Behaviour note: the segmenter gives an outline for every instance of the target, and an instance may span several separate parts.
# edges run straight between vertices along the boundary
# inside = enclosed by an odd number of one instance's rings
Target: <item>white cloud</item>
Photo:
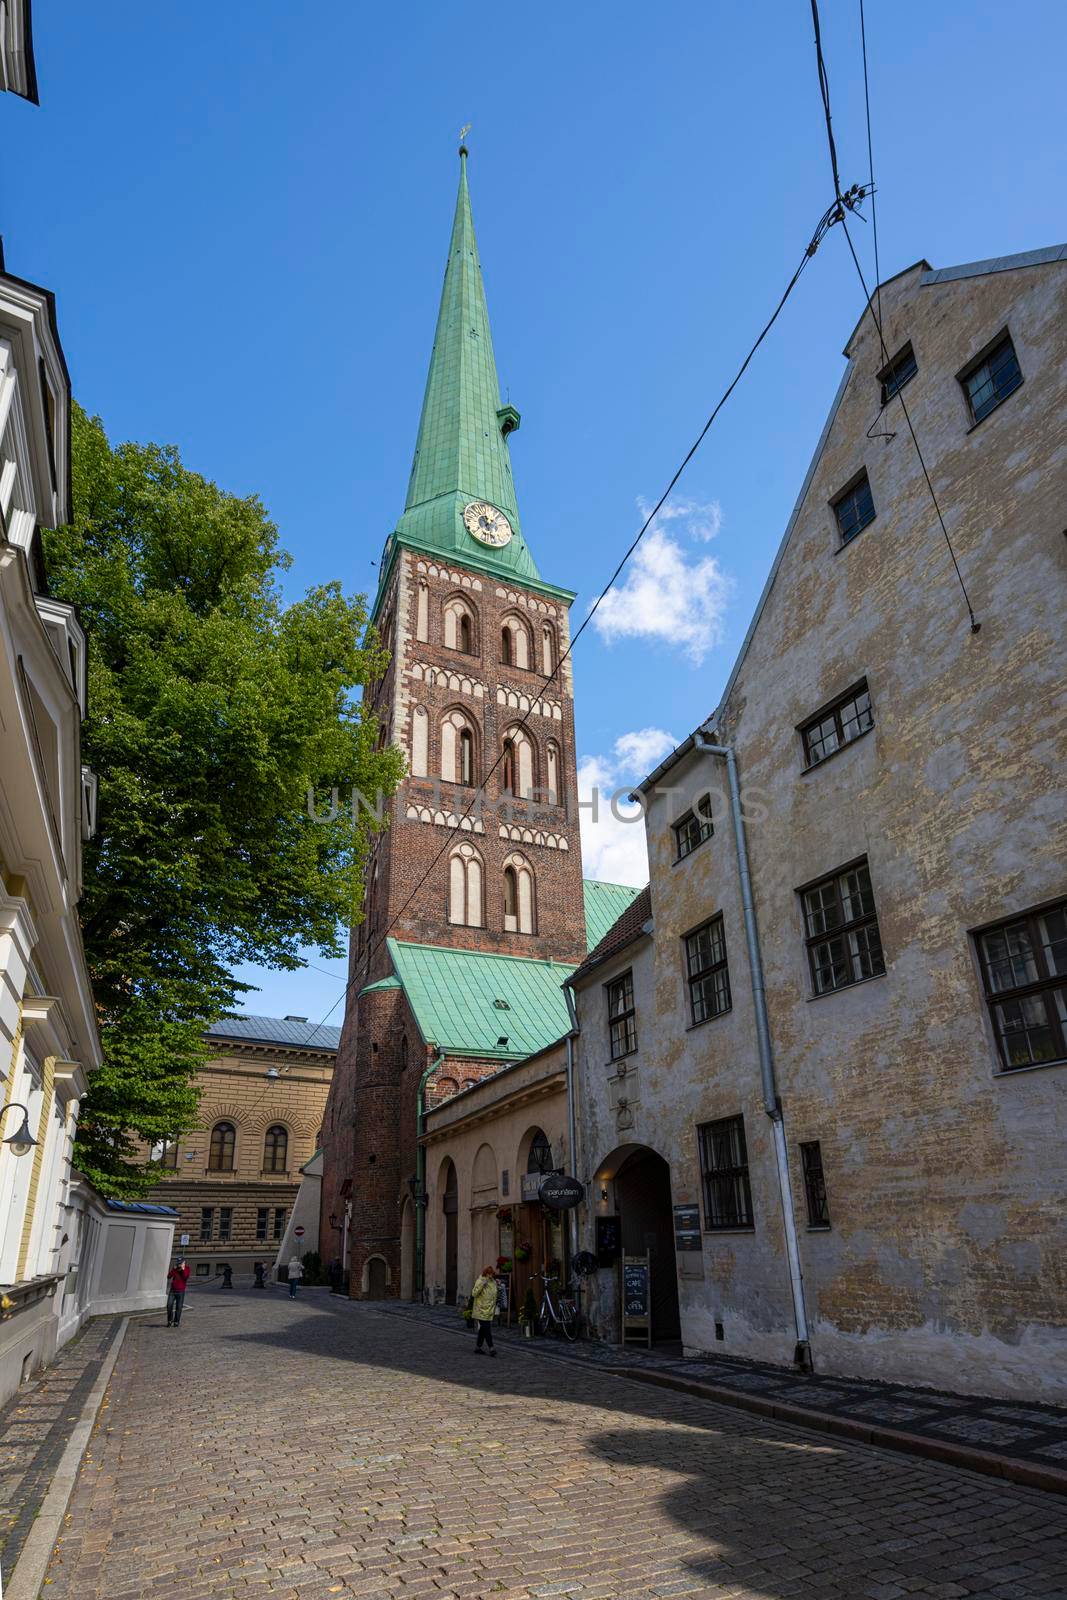
[[[669,501],[658,514],[632,557],[621,582],[606,593],[593,619],[601,638],[610,644],[621,638],[643,638],[680,648],[695,666],[702,662],[709,649],[721,641],[723,619],[733,588],[733,581],[713,555],[690,559],[674,529],[707,543],[722,525],[719,504],[700,505],[689,501]]]
[[[624,734],[616,740],[611,755],[587,756],[578,763],[578,775],[583,863],[586,876],[600,880],[643,887],[649,878],[643,813],[626,798],[630,791],[679,741],[665,730],[650,727]]]
[[[636,780],[646,776],[678,743],[673,734],[661,729],[649,727],[624,734],[616,740],[614,749],[619,767]]]

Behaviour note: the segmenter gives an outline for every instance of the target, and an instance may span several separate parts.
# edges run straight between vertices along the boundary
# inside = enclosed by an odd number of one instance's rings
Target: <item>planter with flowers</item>
[[[532,1248],[528,1241],[520,1240],[516,1244],[514,1250],[514,1258],[516,1262],[524,1263],[530,1259],[532,1255]]]

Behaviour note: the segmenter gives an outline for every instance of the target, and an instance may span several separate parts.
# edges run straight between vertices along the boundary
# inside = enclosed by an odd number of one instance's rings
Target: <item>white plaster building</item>
[[[39,99],[32,36],[31,0],[0,0],[0,90],[11,92],[38,105]]]
[[[69,383],[49,292],[3,272],[0,260],[0,1108],[0,1401],[56,1349],[60,1320],[59,1274],[71,1256],[73,1219],[69,1192],[72,1142],[87,1076],[100,1062],[100,1044],[78,921],[82,845],[94,824],[95,782],[81,765],[80,730],[86,706],[86,640],[73,608],[48,597],[38,529],[69,521]],[[34,1142],[26,1150],[23,1127]]]

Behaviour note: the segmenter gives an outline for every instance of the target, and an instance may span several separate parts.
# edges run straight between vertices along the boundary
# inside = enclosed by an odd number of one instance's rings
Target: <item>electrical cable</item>
[[[840,221],[865,298],[877,330],[884,364],[888,366],[890,359],[884,336],[880,308],[874,305],[847,223],[846,211],[854,209],[850,194],[842,194],[839,183],[837,154],[833,134],[828,78],[822,47],[817,0],[810,0],[813,20],[819,85],[822,100],[832,174],[838,196],[839,214],[834,220]],[[982,626],[975,615],[964,579],[903,393],[898,389],[897,394],[930,497],[962,592],[969,618],[971,632],[976,635]],[[863,48],[865,89],[867,84],[867,53],[861,6],[861,33]],[[867,94],[867,128],[869,157],[872,149],[869,99]],[[875,210],[872,197],[872,217]]]
[[[835,202],[824,212],[798,264],[770,315],[698,434],[581,624],[556,662],[551,673],[542,675],[541,694],[553,683],[598,609],[646,534],[777,320],[811,258],[834,223],[843,220],[841,198],[835,186]],[[451,847],[453,838],[447,837],[391,920],[396,926],[440,860]],[[487,784],[503,761],[505,752],[503,747],[458,821],[463,822],[481,803]],[[346,997],[355,980],[353,976],[309,1037],[309,1042]],[[370,960],[385,940],[379,936],[360,960],[360,971],[369,972]],[[864,198],[865,190],[856,185],[849,192],[855,204]],[[532,708],[513,727],[515,732],[527,728]]]

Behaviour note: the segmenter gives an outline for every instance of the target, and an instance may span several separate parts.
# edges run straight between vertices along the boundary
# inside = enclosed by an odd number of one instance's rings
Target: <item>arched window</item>
[[[428,743],[429,722],[427,710],[421,706],[415,706],[412,715],[411,765],[411,776],[422,777],[428,775]]]
[[[269,1173],[281,1173],[287,1171],[288,1132],[284,1126],[274,1125],[267,1129],[264,1144],[263,1171]]]
[[[454,597],[446,602],[444,610],[444,642],[446,647],[468,654],[474,653],[474,617],[470,606],[464,599]]]
[[[418,584],[416,600],[416,639],[421,642],[426,642],[428,638],[428,586],[424,580]]]
[[[215,1125],[211,1133],[208,1164],[211,1171],[232,1171],[234,1166],[235,1140],[235,1127],[231,1122],[223,1121]]]
[[[546,623],[542,628],[542,666],[544,675],[548,677],[554,672],[556,663],[555,637],[554,630],[550,624]]]
[[[504,862],[503,885],[504,931],[532,934],[535,930],[535,904],[533,871],[524,857],[516,853],[508,856]]]
[[[549,804],[558,805],[562,803],[561,775],[561,764],[559,747],[555,741],[549,741],[546,748],[546,782],[547,800]]]
[[[541,1129],[536,1129],[530,1147],[527,1160],[527,1173],[546,1175],[552,1171],[554,1164],[551,1146],[547,1137]]]
[[[504,793],[529,799],[533,793],[535,781],[533,741],[523,727],[514,727],[505,734],[502,765],[502,788]]]
[[[520,617],[512,615],[503,619],[501,631],[501,660],[503,664],[525,669],[530,666],[530,637],[526,624]]]
[[[478,927],[483,926],[483,868],[481,858],[475,848],[469,843],[463,843],[451,854],[449,865],[449,894],[448,919],[451,924]]]
[[[445,781],[472,786],[475,782],[475,732],[472,724],[463,712],[454,709],[444,715],[441,725],[441,776]]]

